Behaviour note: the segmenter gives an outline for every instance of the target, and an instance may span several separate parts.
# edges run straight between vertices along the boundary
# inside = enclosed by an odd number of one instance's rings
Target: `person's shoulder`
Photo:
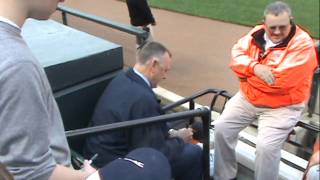
[[[31,89],[43,85],[43,80],[41,75],[42,75],[39,69],[36,65],[29,61],[20,61],[16,63],[9,63],[8,65],[2,66],[0,64],[0,85],[1,83],[0,89],[11,89],[11,91],[19,91],[26,88],[30,90]]]
[[[113,89],[119,91],[117,92],[130,91],[134,91],[136,89],[135,84],[131,79],[127,76],[125,71],[122,71],[111,81],[109,85],[108,84],[109,89]]]
[[[242,36],[240,40],[245,40],[243,41],[251,42],[252,39],[258,35],[260,36],[262,31],[264,30],[264,26],[262,25],[258,25],[254,27],[249,31],[249,32]]]
[[[38,66],[37,62],[31,51],[24,41],[22,39],[16,38],[10,38],[0,43],[0,52],[1,50],[0,57],[0,72],[2,72],[7,69],[13,68],[17,68],[25,66],[25,64],[28,64],[33,66],[36,67]]]
[[[123,73],[123,74],[120,80],[124,81],[123,82],[123,85],[127,86],[132,89],[128,89],[130,92],[135,91],[139,92],[137,93],[145,94],[146,91],[150,91],[150,87],[148,87],[147,83],[140,77],[136,74],[134,73],[132,69],[130,69]],[[127,84],[124,84],[125,83]]]
[[[296,25],[296,30],[295,34],[292,39],[290,43],[290,46],[295,47],[296,47],[296,46],[301,48],[306,47],[314,48],[314,44],[313,40],[309,34],[304,30],[300,27]]]
[[[29,83],[34,84],[37,82],[41,82],[42,84],[42,75],[40,67],[32,61],[22,59],[18,59],[16,60],[8,61],[4,61],[0,63],[0,80],[1,84],[4,83],[17,84],[29,82]]]
[[[249,32],[248,35],[250,35],[250,36],[255,33],[264,29],[264,25],[258,25],[254,26]]]
[[[126,73],[127,72],[120,72],[107,86],[105,93],[105,98],[110,98],[115,99],[113,98],[119,99],[119,103],[122,99],[125,100],[134,100],[140,97],[140,96],[144,96],[145,93],[146,95],[146,88],[143,87],[135,81],[127,76]]]

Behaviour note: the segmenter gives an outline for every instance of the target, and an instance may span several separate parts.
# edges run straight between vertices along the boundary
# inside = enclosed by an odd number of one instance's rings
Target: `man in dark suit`
[[[159,103],[156,96],[152,90],[161,80],[166,79],[168,71],[171,69],[172,60],[170,51],[161,44],[156,42],[151,42],[144,45],[137,53],[137,61],[134,67],[119,75],[111,82],[100,99],[95,110],[90,126],[95,126],[156,116],[163,114]],[[161,151],[169,159],[172,170],[173,177],[177,180],[200,180],[202,176],[202,151],[200,147],[196,145],[190,144],[192,137],[192,129],[186,128],[177,130],[169,129],[165,123],[164,123],[127,130],[121,130],[109,133],[100,134],[96,136],[88,137],[84,152],[85,156],[90,157],[95,153],[99,153],[99,158],[93,163],[100,167],[111,161],[120,157],[124,157],[129,151],[139,147],[152,147]]]

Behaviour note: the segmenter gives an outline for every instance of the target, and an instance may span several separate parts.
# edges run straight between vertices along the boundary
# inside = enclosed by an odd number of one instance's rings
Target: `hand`
[[[272,68],[268,66],[260,64],[256,64],[258,65],[255,65],[254,70],[254,74],[265,82],[269,85],[270,85],[274,84],[275,78],[273,74],[272,73]]]
[[[320,151],[316,151],[316,153],[315,151],[309,160],[309,162],[306,170],[305,171],[302,179],[305,180],[306,180],[306,177],[310,168],[315,165],[319,164],[320,158],[319,160],[320,156],[319,158],[320,154]]]
[[[82,169],[81,170],[87,174],[88,177],[90,175],[97,171],[96,169],[91,166],[92,161],[90,160],[84,160]]]
[[[318,151],[314,153],[313,154],[310,159],[309,162],[308,168],[309,167],[311,167],[312,166],[320,163],[320,151]]]
[[[193,138],[193,129],[191,128],[184,128],[177,130],[175,133],[176,136],[181,138],[186,143],[191,143]]]

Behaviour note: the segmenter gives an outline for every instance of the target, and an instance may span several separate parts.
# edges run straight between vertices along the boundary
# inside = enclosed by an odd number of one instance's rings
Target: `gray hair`
[[[292,16],[291,14],[292,12],[290,7],[289,6],[289,5],[282,1],[277,1],[272,3],[271,3],[265,8],[264,13],[264,17],[266,17],[266,15],[271,14],[277,16],[280,14],[284,13],[282,12],[287,12],[290,18]]]
[[[142,46],[142,47],[137,53],[137,63],[144,64],[145,64],[154,57],[158,58],[161,63],[162,63],[163,57],[165,53],[168,53],[171,58],[171,54],[170,52],[165,46],[158,42],[152,41],[153,42],[149,42]]]

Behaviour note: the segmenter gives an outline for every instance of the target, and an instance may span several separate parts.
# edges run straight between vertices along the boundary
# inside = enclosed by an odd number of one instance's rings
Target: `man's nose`
[[[281,33],[280,28],[276,27],[273,33],[277,35],[279,35]]]
[[[167,74],[165,72],[162,78],[164,80],[167,78]]]

